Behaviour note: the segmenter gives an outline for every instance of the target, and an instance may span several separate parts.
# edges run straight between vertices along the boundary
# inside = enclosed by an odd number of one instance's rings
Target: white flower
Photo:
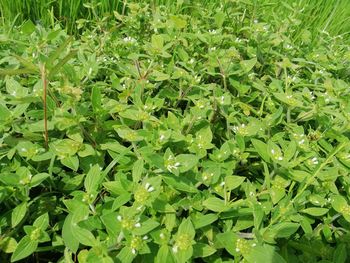
[[[179,246],[175,245],[172,247],[172,251],[175,253],[179,252],[178,251],[178,247]]]
[[[143,240],[147,240],[148,238],[148,236],[146,234],[143,238]]]
[[[192,59],[188,62],[191,64],[193,64],[195,62],[194,58],[190,58]]]
[[[161,141],[163,141],[165,139],[165,135],[161,134],[160,138],[158,139]]]
[[[215,51],[216,49],[216,47],[213,47],[209,48],[209,51]]]
[[[305,139],[303,139],[299,141],[298,144],[300,145],[304,143],[305,141]]]
[[[145,189],[149,192],[151,192],[155,190],[153,186],[151,184],[147,183],[146,182]]]
[[[164,237],[166,236],[162,233],[160,233],[159,237],[162,239],[166,238]]]
[[[315,157],[311,159],[312,164],[317,165],[319,163],[317,157]]]
[[[271,153],[274,154],[275,154],[275,150],[273,149],[271,149]]]
[[[139,222],[134,225],[136,228],[142,227],[141,226],[141,222],[140,224]]]
[[[122,221],[122,216],[118,215],[117,218],[118,221]]]
[[[133,254],[135,255],[136,253],[136,249],[134,248],[133,247],[131,251],[132,253]]]
[[[211,34],[216,34],[218,32],[215,30],[209,30],[207,31]]]
[[[123,41],[126,43],[132,43],[136,42],[136,39],[133,38],[129,36],[124,38],[123,37]]]

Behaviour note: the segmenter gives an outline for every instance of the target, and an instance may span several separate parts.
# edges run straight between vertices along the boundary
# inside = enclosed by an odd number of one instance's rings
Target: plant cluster
[[[165,6],[154,6],[142,3],[129,3],[125,14],[114,12],[114,19],[100,21],[76,38],[71,37],[57,25],[52,30],[29,21],[18,27],[2,27],[0,33],[0,255],[2,261],[65,262],[249,262],[346,262],[350,245],[350,169],[350,88],[349,83],[350,49],[340,37],[331,37],[324,31],[321,38],[314,38],[307,28],[296,38],[294,27],[283,20],[266,20],[246,1],[233,1],[211,9],[199,4],[191,15],[171,13]]]

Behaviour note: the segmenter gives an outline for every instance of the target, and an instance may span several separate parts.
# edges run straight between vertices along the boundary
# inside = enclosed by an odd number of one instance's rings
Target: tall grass
[[[215,0],[148,0],[135,0],[131,1],[127,0],[0,0],[0,15],[3,22],[12,23],[16,19],[15,23],[19,24],[28,19],[30,19],[34,22],[49,26],[57,22],[61,23],[70,33],[76,33],[76,22],[79,18],[88,20],[97,19],[110,15],[115,11],[121,12],[125,3],[134,2],[143,2],[154,6],[165,5],[172,12],[185,12],[189,14],[193,11],[193,6],[197,3],[208,8],[212,8],[221,4],[229,4],[236,1],[228,0],[223,1]],[[319,37],[322,33],[326,32],[332,35],[343,35],[345,39],[350,40],[350,0],[253,0],[244,2],[255,6],[258,12],[268,19],[279,20],[275,22],[287,21],[293,28],[293,38],[298,39],[302,31],[306,29],[312,34],[313,38]]]
[[[270,0],[271,6],[271,18],[276,20],[289,19],[289,23],[294,27],[294,37],[298,38],[303,30],[308,30],[314,38],[326,33],[333,36],[344,35],[347,40],[350,40],[350,0],[344,0],[288,0],[284,1],[276,0]],[[269,2],[268,1],[261,1],[263,2]]]

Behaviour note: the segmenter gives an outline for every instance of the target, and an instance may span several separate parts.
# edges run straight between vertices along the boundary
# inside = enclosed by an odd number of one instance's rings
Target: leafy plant
[[[279,19],[271,20],[248,1],[228,2],[220,6],[192,5],[193,13],[170,11],[189,8],[190,4],[179,1],[171,7],[136,2],[126,3],[125,12],[114,12],[114,20],[95,20],[96,24],[83,29],[78,38],[71,37],[57,24],[51,29],[28,22],[19,27],[0,27],[0,76],[0,248],[2,261],[114,262],[190,262],[198,260],[210,262],[346,262],[349,245],[350,202],[349,197],[349,123],[350,106],[349,81],[350,49],[340,38],[327,36],[309,41],[299,41],[292,24],[288,29]]]

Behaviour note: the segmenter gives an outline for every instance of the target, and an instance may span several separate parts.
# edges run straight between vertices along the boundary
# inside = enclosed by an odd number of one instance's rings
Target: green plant
[[[272,20],[257,11],[258,5],[247,1],[231,1],[220,6],[182,5],[179,0],[176,9],[183,13],[170,12],[175,5],[169,7],[133,2],[126,5],[127,12],[114,12],[114,20],[93,18],[90,27],[85,27],[78,39],[71,37],[57,24],[51,29],[28,22],[19,27],[0,27],[0,248],[2,261],[113,262],[190,262],[198,260],[208,262],[346,262],[349,245],[349,156],[350,106],[349,81],[350,49],[341,39],[325,35],[322,40],[305,36],[301,42],[294,31],[279,19]],[[186,8],[192,8],[192,14],[187,13]]]

